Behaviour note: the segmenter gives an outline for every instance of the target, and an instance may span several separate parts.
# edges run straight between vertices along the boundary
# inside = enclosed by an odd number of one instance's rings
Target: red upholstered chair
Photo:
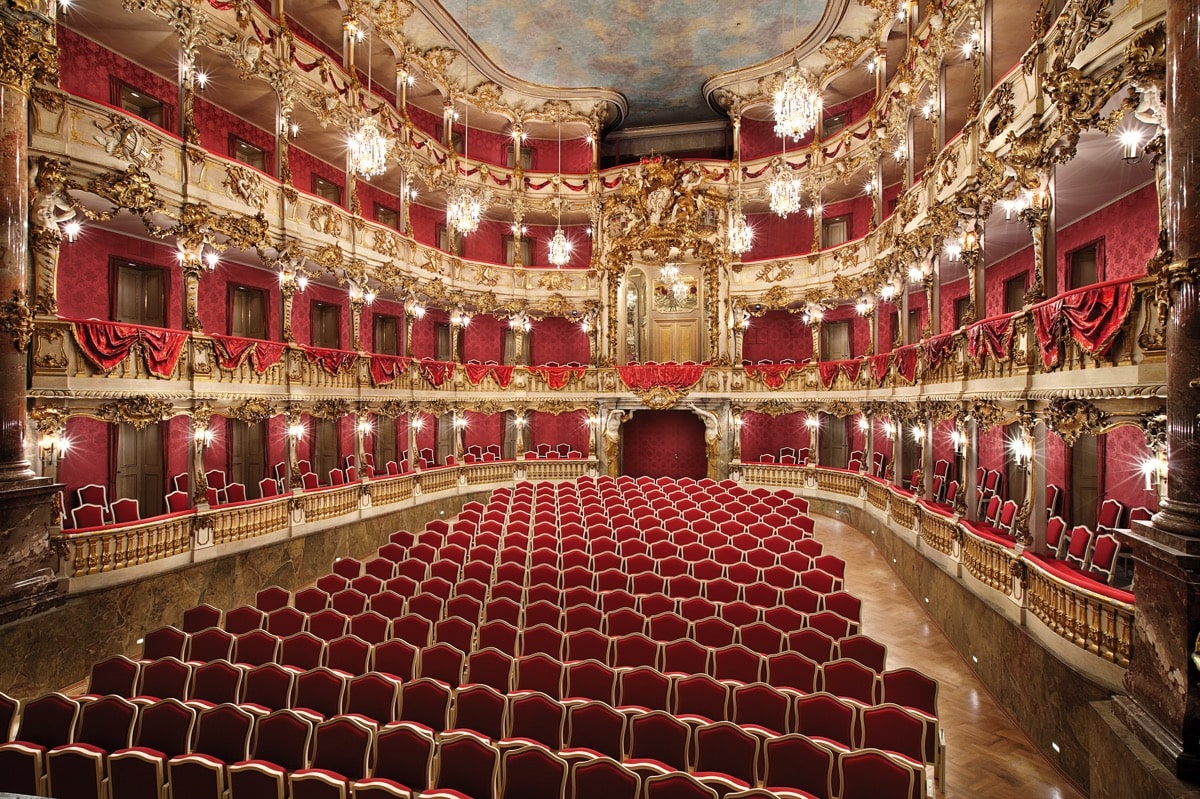
[[[761,680],[765,671],[765,657],[739,644],[733,644],[713,650],[713,670],[715,678],[725,681],[734,681],[744,683],[756,682]]]
[[[602,662],[595,660],[572,661],[566,665],[563,689],[564,701],[601,701],[611,705],[615,703],[617,679],[616,671]]]
[[[254,605],[260,610],[268,614],[273,611],[287,606],[291,598],[290,592],[278,586],[269,586],[256,593]]]
[[[350,782],[368,777],[369,764],[376,726],[367,720],[352,716],[340,716],[320,723],[316,729],[311,767],[291,772],[289,779],[290,794],[293,799],[312,799],[330,797],[345,799],[349,796]]]
[[[278,660],[279,664],[301,670],[315,668],[323,663],[327,646],[326,642],[306,631],[299,631],[288,636],[282,640]]]
[[[1077,525],[1071,530],[1065,558],[1066,562],[1083,569],[1090,555],[1094,532],[1084,525]]]
[[[79,506],[71,510],[72,526],[76,528],[90,528],[102,526],[106,523],[106,510],[102,505],[88,503]]]
[[[750,732],[765,738],[785,734],[790,730],[794,696],[764,682],[734,686],[732,694],[732,708],[729,718]]]
[[[464,730],[453,730],[442,736],[438,748],[436,786],[456,793],[451,796],[461,795],[475,799],[493,799],[498,795],[500,766],[500,752],[484,737],[473,732]],[[423,795],[427,798],[440,796],[435,790]]]
[[[193,671],[187,704],[201,708],[224,704],[236,704],[241,701],[244,682],[247,670],[243,667],[235,666],[227,661],[215,661],[197,666]]]
[[[76,489],[76,505],[81,506],[87,504],[92,504],[97,505],[104,509],[106,516],[109,503],[107,493],[107,486],[98,484],[89,484]]]
[[[449,713],[452,694],[450,687],[444,683],[428,678],[418,678],[404,683],[401,687],[401,720],[419,723],[439,734],[449,726]]]
[[[544,623],[525,628],[521,634],[521,651],[522,655],[544,654],[561,661],[563,652],[564,636],[558,626]]]
[[[400,681],[381,673],[371,672],[351,679],[348,684],[344,709],[346,713],[359,715],[372,720],[380,725],[390,724],[398,719],[399,711]]]
[[[417,676],[437,680],[446,684],[453,688],[458,686],[462,680],[465,666],[465,656],[461,650],[449,643],[440,643],[421,649],[417,667]]]
[[[630,727],[630,748],[627,766],[632,766],[636,761],[651,760],[675,770],[684,771],[688,768],[689,756],[692,746],[692,728],[686,723],[666,712],[655,710],[632,717]]]
[[[144,663],[139,676],[137,695],[138,700],[149,700],[174,698],[182,701],[187,698],[192,675],[192,666],[174,658],[167,657]]]
[[[289,772],[299,771],[308,767],[314,734],[314,721],[300,714],[284,709],[260,718],[256,721],[250,759],[230,765],[228,769],[230,793],[230,799],[255,799],[259,797],[285,797]]]
[[[328,593],[316,587],[310,587],[296,592],[293,599],[294,609],[305,614],[312,614],[329,607],[330,601]]]
[[[429,645],[433,626],[427,618],[415,612],[411,612],[411,600],[410,602],[410,612],[399,618],[393,620],[391,634],[392,638],[404,641],[417,647],[423,647]]]
[[[881,796],[911,797],[924,795],[923,790],[916,792],[913,787],[918,777],[915,769],[900,758],[877,749],[864,749],[859,751],[841,753],[838,760],[840,799],[876,799]]]
[[[691,631],[691,622],[679,614],[671,611],[666,611],[655,614],[647,619],[647,633],[651,639],[662,642],[667,642],[690,637]]]
[[[373,610],[358,613],[350,619],[349,632],[374,646],[389,640],[392,617]],[[388,608],[385,601],[382,605],[385,609],[394,610],[400,609],[395,607]]]
[[[127,699],[116,696],[105,696],[83,704],[74,740],[50,749],[46,754],[47,783],[50,796],[59,796],[65,799],[103,799],[108,795],[105,781],[107,753],[130,747],[138,708]]]
[[[261,629],[254,629],[236,636],[232,662],[249,666],[255,666],[271,662],[277,662],[281,647],[281,641],[279,637]]]
[[[569,767],[567,762],[553,752],[542,746],[528,744],[506,749],[503,754],[501,773],[501,799],[565,799]]]
[[[695,776],[712,772],[727,775],[746,784],[746,788],[759,783],[761,739],[735,723],[727,721],[720,721],[698,727],[695,732]]]
[[[638,799],[641,795],[641,778],[637,772],[627,768],[616,760],[605,757],[579,761],[571,763],[570,782],[572,786],[572,799]]]
[[[467,684],[460,687],[456,693],[453,712],[453,728],[471,730],[494,741],[498,741],[505,736],[508,726],[508,699],[506,695],[484,684]]]
[[[711,650],[695,640],[687,638],[666,642],[662,647],[662,669],[664,673],[673,675],[682,674],[705,674],[711,669]]]
[[[331,718],[344,712],[344,708],[348,682],[347,676],[324,667],[320,667],[299,673],[296,678],[292,705],[293,709],[307,713],[318,721]]]
[[[908,760],[915,770],[924,768],[927,751],[933,752],[935,748],[926,746],[925,736],[928,730],[925,720],[921,716],[898,705],[883,704],[864,709],[860,716],[860,747],[880,749],[902,756]]]
[[[564,666],[560,660],[541,652],[516,659],[513,682],[515,691],[535,691],[543,693],[556,700],[561,697],[564,679]]]
[[[672,681],[662,673],[651,667],[637,667],[618,671],[618,701],[620,710],[636,713],[655,710],[666,711],[672,707]]]
[[[827,635],[836,640],[840,640],[852,634],[856,634],[858,625],[854,622],[831,610],[827,610],[809,615],[809,626]]]
[[[742,626],[738,631],[738,642],[752,651],[765,655],[771,655],[776,654],[783,650],[785,642],[784,634],[778,629],[764,622],[755,622],[748,625]]]
[[[472,650],[476,630],[475,625],[458,616],[452,616],[438,621],[434,628],[434,642],[448,644],[463,652]]]
[[[190,505],[190,497],[186,491],[177,490],[167,493],[165,496],[166,505],[169,513],[181,512],[187,510]]]
[[[711,617],[693,622],[693,636],[695,640],[706,647],[717,648],[727,646],[733,643],[736,637],[736,627],[726,620],[716,617]]]
[[[863,706],[871,706],[878,702],[880,690],[877,673],[855,660],[848,658],[842,658],[824,664],[821,669],[821,689],[836,696],[856,702]]]
[[[398,639],[392,639],[374,647],[373,654],[373,667],[375,671],[398,680],[411,680],[415,672],[415,665],[418,658],[420,649],[416,646],[406,641]]]
[[[242,707],[227,704],[205,709],[200,714],[191,752],[170,758],[167,767],[170,799],[209,799],[223,794],[227,786],[227,766],[248,759],[251,735],[254,727],[254,714]]]
[[[839,654],[844,658],[850,658],[869,668],[877,674],[882,674],[886,667],[886,660],[887,650],[886,646],[864,635],[855,635],[843,639],[839,643]]]
[[[1116,573],[1115,568],[1121,547],[1115,535],[1106,533],[1097,536],[1093,545],[1087,572],[1108,583],[1112,583]]]
[[[677,608],[677,600],[661,592],[655,592],[638,596],[638,611],[647,618],[663,613],[674,612]]]
[[[857,740],[856,726],[857,712],[855,706],[829,693],[818,692],[798,697],[796,701],[795,731],[811,738],[830,742],[840,748],[849,749],[854,746]]]
[[[228,660],[233,653],[233,647],[234,637],[227,632],[216,627],[211,627],[188,636],[187,649],[187,660],[200,663],[207,662],[211,660]]]
[[[833,799],[836,756],[831,749],[804,735],[792,734],[765,741],[765,754],[766,768],[763,782],[773,792],[779,789],[793,789],[806,792],[816,799]]]
[[[775,688],[792,691],[803,694],[811,693],[817,689],[819,670],[819,664],[796,651],[786,651],[768,657],[766,667],[766,682]]]
[[[1051,516],[1047,522],[1046,531],[1046,537],[1047,555],[1058,559],[1064,556],[1064,547],[1069,541],[1069,536],[1065,535],[1067,526],[1065,519],[1059,516]]]
[[[1109,498],[1104,500],[1100,506],[1096,521],[1097,533],[1112,533],[1127,526],[1126,519],[1127,508],[1124,504],[1117,500]]]
[[[371,669],[372,645],[354,635],[348,634],[328,642],[326,653],[326,666],[343,672],[352,677],[360,675]]]
[[[624,759],[627,739],[628,717],[606,702],[591,701],[570,703],[567,707],[567,747],[562,754],[567,757],[582,753],[598,754],[620,760]]]
[[[295,684],[296,672],[275,664],[265,664],[246,671],[242,702],[242,706],[254,706],[256,711],[266,713],[290,707]]]
[[[94,697],[113,695],[128,698],[135,696],[141,664],[122,655],[115,655],[104,660],[96,662],[91,668],[87,694]],[[9,729],[4,726],[0,726],[2,733],[0,743],[7,742]]]
[[[726,577],[721,577],[707,582],[704,587],[704,597],[716,603],[728,603],[741,599],[742,585]]]
[[[375,760],[371,776],[351,782],[354,799],[387,799],[406,798],[427,790],[433,783],[434,759],[436,743],[431,732],[420,725],[402,721],[387,725],[375,735]]]
[[[127,524],[134,523],[140,520],[139,504],[137,499],[129,498],[121,498],[112,502],[110,508],[113,524]]]
[[[662,644],[640,633],[632,633],[613,640],[611,666],[630,668],[641,666],[647,666],[657,668],[660,660]]]
[[[23,794],[44,795],[46,767],[46,754],[49,750],[72,742],[80,709],[77,701],[56,692],[32,700],[24,704],[19,725],[13,741],[0,745],[0,790]]]
[[[675,680],[675,698],[674,713],[678,718],[691,724],[707,724],[728,718],[731,704],[731,691],[729,686],[705,674],[693,674]]]
[[[121,797],[159,799],[166,780],[166,762],[188,751],[196,722],[197,710],[178,701],[168,699],[144,706],[139,713],[136,730],[130,747],[112,751],[108,757],[108,788],[112,797]]]

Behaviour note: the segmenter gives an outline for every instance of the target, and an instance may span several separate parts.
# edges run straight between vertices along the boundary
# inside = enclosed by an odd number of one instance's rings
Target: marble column
[[[41,13],[20,13],[9,2],[0,8],[0,25],[4,41],[0,42],[0,533],[0,624],[42,610],[55,599],[54,560],[48,537],[61,521],[61,507],[56,504],[59,488],[49,478],[36,476],[27,457],[28,429],[26,400],[28,351],[33,333],[33,312],[30,301],[29,200],[31,187],[28,160],[29,91],[35,81],[57,82],[57,55],[53,19]]]
[[[1200,7],[1192,0],[1168,0],[1166,24],[1166,140],[1167,232],[1171,260],[1162,277],[1170,288],[1167,333],[1167,447],[1168,469],[1166,496],[1151,524],[1140,524],[1122,539],[1133,549],[1138,612],[1135,619],[1131,659],[1124,683],[1129,695],[1115,698],[1118,716],[1164,764],[1182,779],[1200,779],[1200,558],[1200,388],[1200,215],[1200,95],[1195,88],[1200,82]]]

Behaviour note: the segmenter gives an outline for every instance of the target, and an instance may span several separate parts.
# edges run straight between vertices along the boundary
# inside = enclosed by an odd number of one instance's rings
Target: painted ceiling
[[[533,84],[567,88],[599,87],[617,90],[626,96],[630,112],[625,127],[691,122],[716,118],[702,96],[702,83],[718,74],[751,66],[784,53],[813,31],[825,11],[825,0],[767,0],[753,4],[740,0],[587,0],[572,2],[550,0],[440,0],[443,7],[500,70]]]

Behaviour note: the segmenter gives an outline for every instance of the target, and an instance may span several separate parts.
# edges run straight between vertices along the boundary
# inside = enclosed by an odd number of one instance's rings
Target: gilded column
[[[1165,47],[1166,215],[1166,246],[1156,259],[1166,264],[1159,275],[1168,293],[1166,407],[1167,471],[1166,494],[1151,524],[1140,524],[1122,539],[1132,546],[1139,608],[1133,627],[1132,654],[1124,682],[1130,696],[1115,698],[1118,716],[1175,775],[1188,780],[1200,780],[1200,594],[1195,587],[1200,583],[1200,285],[1200,131],[1200,61],[1200,6],[1193,0],[1167,0],[1165,34],[1150,30],[1145,52],[1151,58]]]

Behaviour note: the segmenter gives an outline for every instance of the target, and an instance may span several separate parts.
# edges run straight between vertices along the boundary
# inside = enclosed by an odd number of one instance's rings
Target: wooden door
[[[373,327],[372,350],[375,353],[389,355],[399,355],[399,323],[397,318],[392,316],[376,315],[373,319]]]
[[[330,471],[340,467],[337,422],[332,420],[314,420],[314,431],[315,437],[312,466],[322,484],[328,484]]]
[[[445,464],[447,456],[454,455],[456,451],[454,437],[456,432],[453,425],[453,413],[447,413],[436,419],[436,433],[437,449],[435,455],[438,464]]]
[[[447,323],[439,323],[435,325],[436,341],[435,359],[441,361],[452,361],[451,349],[452,339],[450,325]]]
[[[265,423],[248,424],[230,419],[227,425],[229,436],[229,480],[246,486],[248,497],[258,497],[258,482],[267,475],[265,458],[266,442]]]
[[[164,494],[163,459],[161,433],[159,424],[151,424],[140,430],[131,425],[123,424],[116,427],[116,472],[113,498],[133,498],[138,500],[140,516],[144,518],[162,513],[162,506]]]
[[[340,333],[340,308],[336,305],[318,302],[313,302],[312,307],[311,323],[312,327],[312,340],[313,346],[328,348],[340,348],[341,344]]]
[[[374,451],[375,461],[375,468],[378,474],[383,472],[388,461],[397,460],[397,425],[395,419],[387,416],[377,416],[375,422],[375,447]]]
[[[229,288],[228,335],[267,340],[266,309],[266,291],[231,284]]]
[[[1099,485],[1099,471],[1098,440],[1096,436],[1084,435],[1079,438],[1071,448],[1071,471],[1069,483],[1069,497],[1071,513],[1070,524],[1094,527],[1096,514]]]
[[[652,329],[652,360],[659,362],[672,362],[699,361],[699,321],[695,319],[654,319]]]
[[[822,426],[820,430],[819,461],[821,465],[839,468],[845,468],[848,460],[848,445],[846,425],[846,419],[839,418],[825,414],[822,418]]]
[[[850,331],[848,322],[835,322],[822,324],[822,335],[824,350],[821,360],[844,360],[850,358]]]
[[[1093,243],[1074,251],[1070,255],[1070,289],[1082,288],[1092,285],[1099,280],[1098,249],[1097,244]]]
[[[165,327],[165,286],[163,270],[158,268],[119,262],[116,266],[115,277],[116,290],[114,294],[113,321],[160,327]]]

